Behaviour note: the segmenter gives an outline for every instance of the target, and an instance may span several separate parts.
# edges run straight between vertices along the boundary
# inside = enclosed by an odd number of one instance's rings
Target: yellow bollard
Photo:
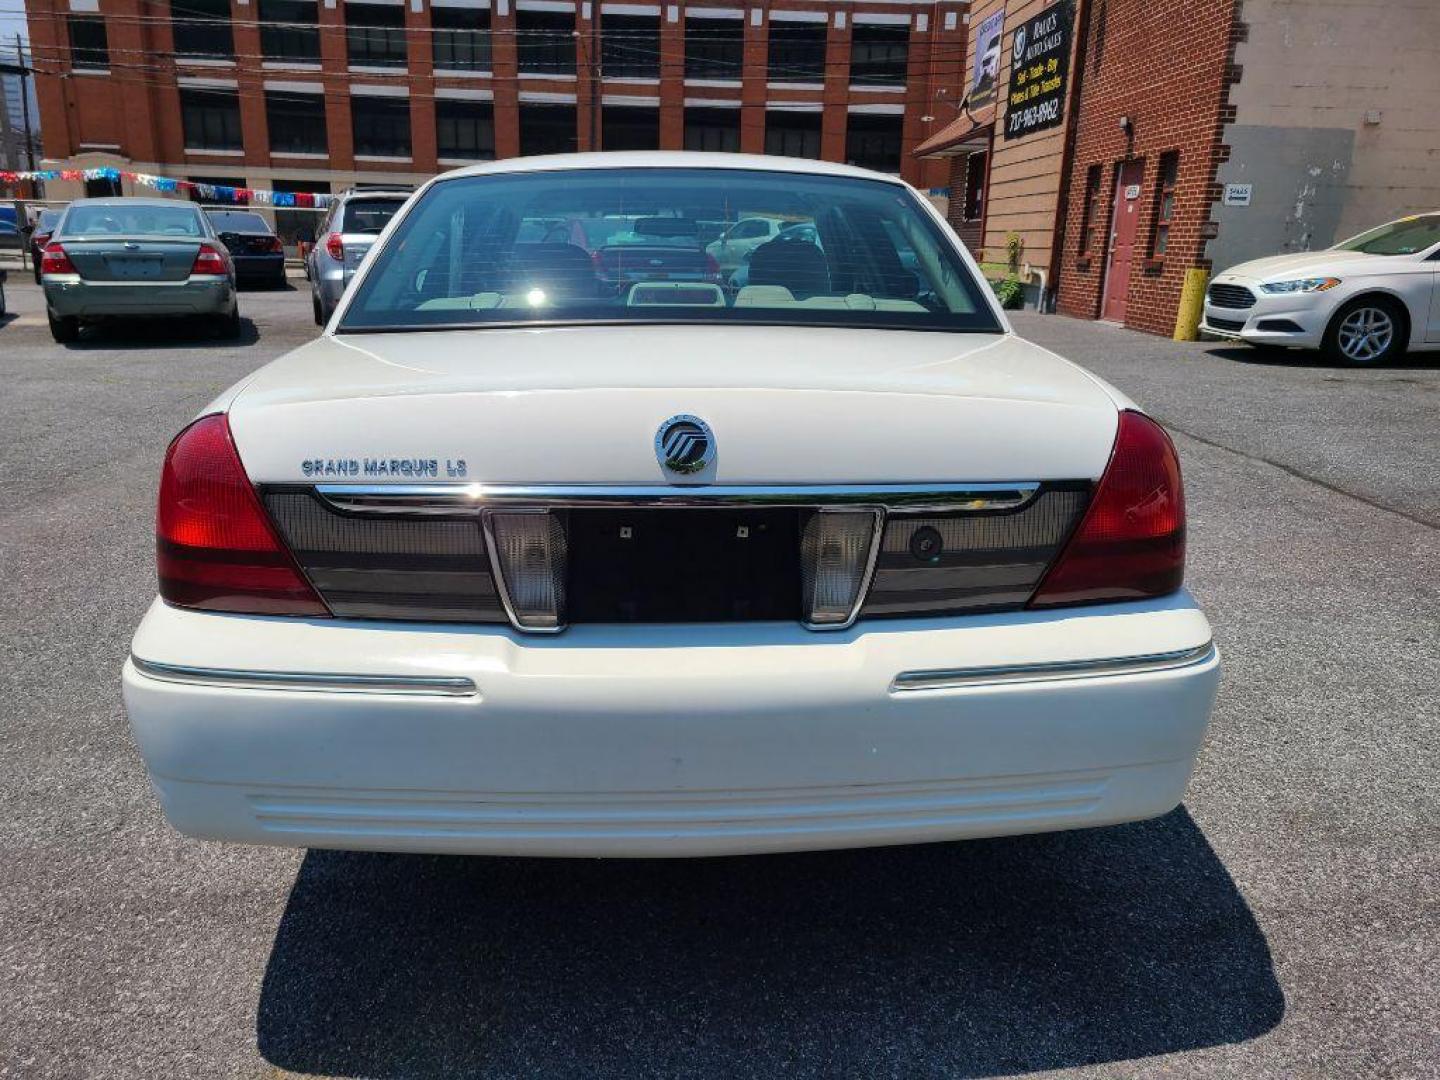
[[[1198,329],[1202,318],[1204,298],[1208,279],[1208,271],[1193,268],[1186,271],[1179,304],[1173,339],[1177,341],[1194,341],[1198,339]]]

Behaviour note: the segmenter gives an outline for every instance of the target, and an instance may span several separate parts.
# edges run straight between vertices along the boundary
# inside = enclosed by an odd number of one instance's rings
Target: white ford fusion
[[[581,856],[699,855],[905,843],[1102,825],[1160,815],[1180,801],[1211,710],[1219,669],[1208,623],[1182,585],[1186,516],[1176,453],[1164,431],[1112,388],[1056,355],[1015,338],[968,255],[929,204],[901,181],[841,165],[733,155],[615,154],[509,160],[436,178],[393,221],[321,337],[242,380],[174,438],[164,462],[157,515],[159,596],[136,633],[123,684],[133,729],[170,822],[193,836],[248,842],[387,850]],[[732,287],[705,247],[752,216],[797,223],[751,253],[745,284]]]
[[[1281,255],[1240,264],[1217,275],[1207,291],[1202,331],[1259,345],[1323,349],[1333,361],[1360,367],[1394,362],[1405,353],[1440,350],[1440,212],[1403,218],[1362,234],[1327,250]]]

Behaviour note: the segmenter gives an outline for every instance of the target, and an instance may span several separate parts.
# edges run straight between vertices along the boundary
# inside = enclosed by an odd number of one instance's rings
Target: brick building
[[[937,100],[956,93],[965,64],[967,3],[948,0],[708,0],[655,4],[560,0],[26,0],[44,135],[45,167],[106,167],[237,186],[298,191],[338,191],[358,181],[417,183],[450,166],[513,155],[596,149],[697,149],[775,153],[852,162],[900,174],[923,187],[944,183],[945,167],[913,156]],[[81,194],[51,182],[51,198]]]

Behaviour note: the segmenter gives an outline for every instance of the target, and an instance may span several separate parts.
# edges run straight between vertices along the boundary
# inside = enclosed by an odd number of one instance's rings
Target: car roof
[[[628,168],[689,168],[784,172],[809,175],[850,177],[904,184],[899,177],[853,166],[816,160],[776,156],[714,152],[680,151],[617,151],[519,157],[471,165],[445,173],[439,179],[543,171]]]
[[[187,200],[125,196],[111,197],[82,198],[72,201],[67,208],[81,206],[111,206],[132,207],[136,206],[157,207],[188,207],[199,209],[198,205]]]

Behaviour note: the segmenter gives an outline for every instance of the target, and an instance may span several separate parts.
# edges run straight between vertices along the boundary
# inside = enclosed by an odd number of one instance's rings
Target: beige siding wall
[[[1259,229],[1270,243],[1270,220],[1277,214],[1287,219],[1281,238],[1285,247],[1319,247],[1405,213],[1440,209],[1440,0],[1244,0],[1241,15],[1249,36],[1236,50],[1243,77],[1229,94],[1236,118],[1225,134],[1233,159],[1221,169],[1220,180],[1255,184],[1253,213],[1216,207],[1222,226],[1219,248],[1244,246],[1243,235]]]
[[[970,55],[974,56],[974,34],[992,12],[1006,7],[995,111],[995,138],[983,248],[985,260],[1001,262],[1006,258],[1007,236],[1017,233],[1025,246],[1021,260],[1041,270],[1048,267],[1054,238],[1065,124],[1011,143],[1004,139],[1006,100],[1011,68],[1011,34],[1020,24],[1050,6],[1051,0],[1010,0],[1008,5],[999,0],[984,0],[971,6],[972,37]]]

